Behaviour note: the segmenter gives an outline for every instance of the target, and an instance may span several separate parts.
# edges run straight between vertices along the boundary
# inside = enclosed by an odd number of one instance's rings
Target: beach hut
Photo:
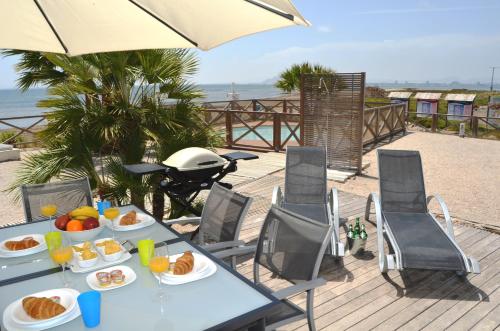
[[[444,98],[447,102],[447,118],[450,120],[454,120],[463,121],[467,119],[472,115],[473,105],[476,95],[474,94],[449,94]]]
[[[389,93],[388,98],[389,98],[391,103],[393,104],[397,104],[402,103],[406,104],[406,114],[409,110],[409,101],[411,96],[413,92],[395,91]]]
[[[441,96],[441,93],[418,92],[415,96],[417,107],[417,117],[428,117],[432,114],[438,114],[438,108],[439,100]]]

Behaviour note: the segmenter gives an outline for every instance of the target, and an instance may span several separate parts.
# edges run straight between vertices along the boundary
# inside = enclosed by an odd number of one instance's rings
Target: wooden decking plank
[[[345,305],[334,310],[334,306],[331,302],[325,301],[323,308],[321,305],[316,309],[315,309],[318,328],[329,325],[335,320],[353,312],[356,309],[370,303],[373,300],[366,294],[372,291],[381,291],[381,293],[385,293],[394,287],[382,278],[380,272],[376,263],[372,263],[371,268],[370,277],[367,281],[375,282],[379,279],[381,285],[377,288],[372,288],[367,292],[363,293],[363,295],[357,298],[353,302],[349,302],[349,306]],[[344,283],[345,287],[344,291],[335,291],[336,296],[341,296],[355,288],[354,284]],[[426,276],[423,278],[430,276],[430,272],[426,271],[421,271],[414,273],[415,277]],[[401,276],[399,272],[393,272],[395,271],[389,273],[396,275],[391,279],[395,282],[401,281]],[[458,233],[457,235],[457,239],[460,243],[462,233]],[[325,292],[324,287],[327,287],[331,284],[327,284],[320,289],[320,291]],[[364,277],[359,278],[354,280],[353,283],[358,281]],[[330,297],[329,300],[333,299],[338,300],[334,297]],[[323,296],[329,293],[327,292],[322,294]]]
[[[363,330],[372,328],[374,325],[367,324],[358,326],[358,324],[366,319],[370,316],[377,313],[385,307],[402,298],[406,298],[405,296],[401,297],[390,293],[395,289],[388,283],[385,283],[381,288],[382,294],[373,300],[369,300],[372,298],[365,298],[366,294],[360,298],[362,302],[357,303],[356,308],[349,313],[334,321],[328,325],[328,328],[342,329],[347,329],[351,328],[356,329]],[[413,293],[427,284],[431,284],[437,281],[442,275],[439,273],[429,271],[425,272],[428,276],[416,281],[412,281],[413,284],[416,284],[416,288],[408,288],[405,294]],[[324,326],[319,323],[318,324],[319,329]],[[399,276],[397,280],[401,279]]]
[[[461,280],[452,273],[439,272],[434,274],[431,278],[420,284],[416,284],[405,296],[399,298],[389,305],[383,307],[376,313],[363,320],[359,325],[360,328],[388,330],[386,329],[397,329],[417,315],[447,295],[451,292],[458,291],[463,284]],[[487,242],[485,245],[477,247],[472,254],[476,254],[480,250],[488,247]],[[478,258],[482,258],[482,255],[477,255]],[[470,275],[471,278],[478,275]]]
[[[489,301],[485,302],[486,301],[481,302],[476,305],[466,313],[462,315],[462,317],[456,320],[447,330],[451,331],[470,330],[474,325],[478,323],[492,311],[497,306],[500,301],[500,289],[498,288],[488,296]],[[496,282],[500,284],[500,279]]]
[[[404,325],[405,328],[414,329],[419,329],[423,327],[442,313],[447,309],[441,302],[429,299],[425,297],[405,308],[405,310],[400,312],[392,318],[386,320],[378,326],[378,329],[395,329]],[[460,289],[454,291],[449,289],[449,287],[442,288],[445,292],[443,296],[451,294],[455,295],[460,292]],[[493,258],[499,258],[494,251],[493,257],[487,256],[480,262],[486,264]],[[469,275],[469,280],[470,279],[480,276],[478,275]],[[459,284],[459,286],[463,286],[463,284]]]
[[[498,305],[489,313],[469,330],[473,331],[482,331],[497,330],[500,324],[500,304],[496,304]]]
[[[479,277],[474,277],[470,283],[478,288],[475,290],[463,292],[464,293],[456,298],[457,301],[452,301],[454,304],[450,307],[442,314],[427,325],[423,330],[429,330],[444,329],[450,326],[455,321],[465,313],[476,305],[481,303],[483,294],[487,296],[489,295],[498,288],[500,274],[498,271],[498,267],[500,267],[500,262],[489,268]],[[491,277],[488,271],[492,271],[492,275]],[[479,300],[473,300],[479,297]]]

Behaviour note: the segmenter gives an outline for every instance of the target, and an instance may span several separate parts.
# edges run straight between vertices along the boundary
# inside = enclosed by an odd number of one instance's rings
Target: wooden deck
[[[326,256],[319,274],[329,282],[315,292],[315,316],[317,328],[327,330],[342,330],[346,329],[359,330],[392,330],[396,329],[413,330],[440,330],[444,329],[457,330],[493,330],[499,328],[500,322],[500,236],[486,231],[463,225],[456,225],[455,234],[460,245],[467,254],[473,256],[480,262],[482,270],[481,275],[468,275],[466,279],[461,279],[453,273],[418,270],[402,273],[391,270],[385,278],[378,270],[375,227],[368,222],[367,227],[369,238],[365,253],[357,257],[347,254],[344,258],[337,260]],[[275,185],[283,186],[284,172],[277,170],[262,177],[238,181],[234,189],[254,198],[254,202],[242,229],[240,238],[248,242],[256,241],[265,214],[270,205],[272,190]],[[341,217],[351,219],[364,214],[366,198],[340,191]],[[252,280],[252,260],[249,256],[239,261],[238,271]],[[260,276],[270,288],[276,289],[288,285],[285,281],[270,277],[270,273]],[[307,324],[305,319],[284,328],[288,330],[307,330]],[[302,306],[305,306],[305,295],[298,295],[291,300]],[[345,228],[340,234],[345,241]]]

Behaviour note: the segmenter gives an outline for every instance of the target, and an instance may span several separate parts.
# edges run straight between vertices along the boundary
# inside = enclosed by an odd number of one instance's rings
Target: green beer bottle
[[[354,228],[354,238],[359,238],[361,231],[360,225],[360,221],[359,216],[357,219],[356,217],[356,222]]]
[[[361,229],[360,238],[363,239],[367,239],[368,236],[366,232],[365,225],[363,224],[361,225]]]
[[[348,238],[352,239],[353,237],[353,227],[351,223],[349,226],[349,228],[347,234],[347,238]]]

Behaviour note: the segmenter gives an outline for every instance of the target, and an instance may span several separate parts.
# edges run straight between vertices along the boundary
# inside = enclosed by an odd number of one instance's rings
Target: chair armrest
[[[339,207],[338,192],[336,188],[332,188],[329,194],[329,201],[330,211],[333,217],[333,221],[334,237],[335,243],[332,243],[334,250],[334,255],[338,256],[339,254],[337,245],[340,241],[340,234],[339,232],[340,222]]]
[[[283,196],[281,189],[279,186],[275,186],[273,190],[272,199],[272,205],[274,205],[280,207],[282,206]]]
[[[229,241],[203,245],[204,249],[210,252],[214,252],[220,250],[229,248],[233,248],[243,246],[245,245],[245,242],[241,240],[236,240],[238,241]]]
[[[246,255],[251,253],[255,253],[256,249],[256,248],[255,244],[251,246],[242,246],[230,249],[219,251],[212,253],[216,258],[223,259],[229,257],[236,257]]]
[[[193,223],[200,223],[201,221],[201,217],[182,217],[180,218],[163,221],[164,224],[168,225],[179,224],[184,225],[182,224]]]
[[[309,281],[302,282],[286,288],[277,291],[272,293],[277,299],[282,300],[294,295],[322,286],[326,284],[326,280],[322,278],[316,278]]]
[[[441,208],[446,222],[447,230],[448,233],[450,237],[454,240],[455,240],[454,234],[453,225],[447,206],[442,198],[439,194],[434,194],[436,195],[431,195],[427,197],[426,201],[428,206],[432,199],[435,199],[439,204]]]

